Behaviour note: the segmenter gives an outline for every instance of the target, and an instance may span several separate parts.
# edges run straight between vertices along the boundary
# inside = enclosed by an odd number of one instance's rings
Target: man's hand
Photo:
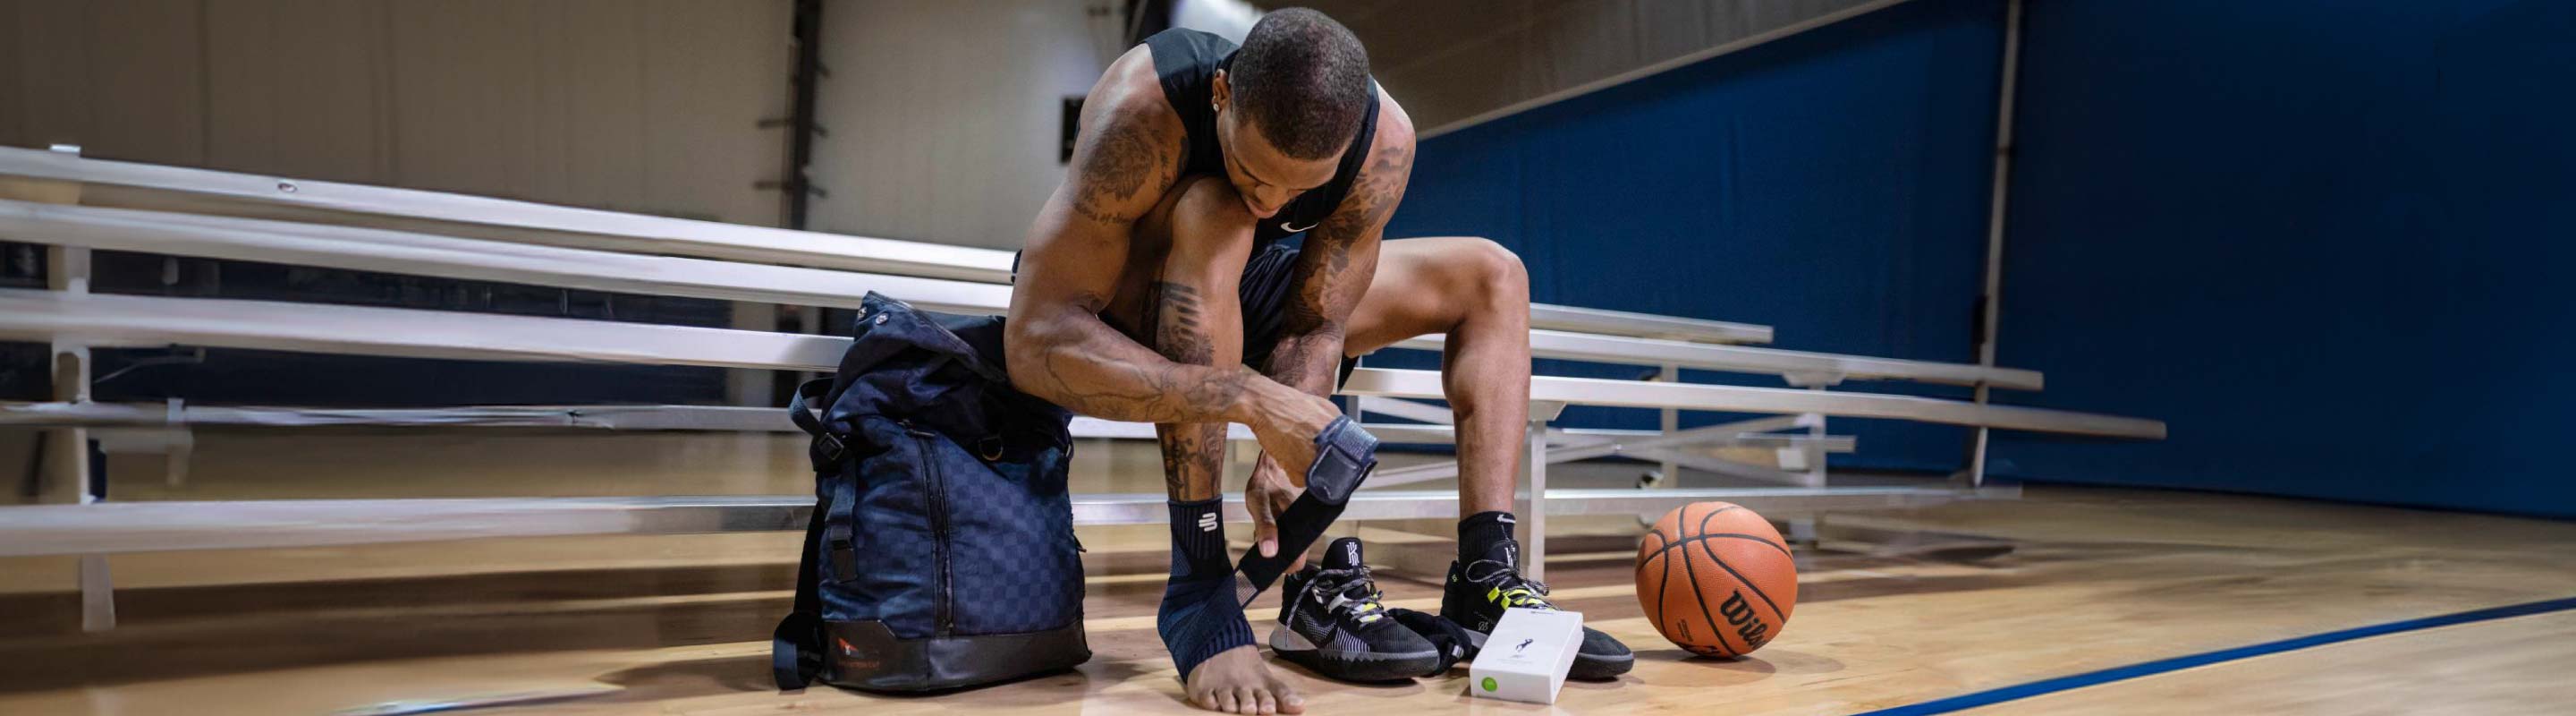
[[[1248,389],[1241,399],[1245,401],[1248,414],[1242,422],[1252,430],[1266,457],[1275,462],[1294,484],[1302,487],[1303,479],[1317,457],[1316,438],[1336,419],[1342,416],[1340,409],[1331,400],[1255,375],[1245,383]]]
[[[1245,491],[1245,505],[1255,526],[1254,539],[1256,551],[1264,557],[1276,557],[1278,550],[1276,519],[1303,493],[1303,488],[1293,484],[1284,469],[1265,452],[1257,461]],[[1302,553],[1287,571],[1294,572],[1305,566]]]

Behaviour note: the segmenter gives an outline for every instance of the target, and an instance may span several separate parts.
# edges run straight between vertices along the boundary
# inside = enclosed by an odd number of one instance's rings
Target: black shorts
[[[1256,251],[1247,263],[1238,288],[1243,330],[1243,364],[1266,371],[1273,352],[1281,337],[1285,314],[1285,304],[1294,289],[1294,269],[1301,250],[1282,241],[1273,243]],[[1339,388],[1357,366],[1356,358],[1343,357],[1339,361],[1334,387]]]
[[[1238,286],[1238,295],[1241,312],[1243,363],[1258,369],[1265,369],[1281,335],[1285,316],[1285,304],[1293,290],[1295,265],[1301,249],[1279,242],[1275,242],[1254,252],[1247,263]]]
[[[1285,305],[1294,289],[1294,268],[1301,249],[1286,242],[1274,242],[1255,251],[1249,259],[1239,282],[1238,293],[1242,331],[1243,364],[1265,371],[1283,330]],[[1356,368],[1356,359],[1345,358],[1340,361],[1336,386]],[[1015,253],[1013,269],[1015,275],[1019,258]]]

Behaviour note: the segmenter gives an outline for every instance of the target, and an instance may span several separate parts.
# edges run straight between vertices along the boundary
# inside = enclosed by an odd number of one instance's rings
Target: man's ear
[[[1225,69],[1217,69],[1212,79],[1212,101],[1215,107],[1221,111],[1228,108],[1230,104],[1230,79]]]

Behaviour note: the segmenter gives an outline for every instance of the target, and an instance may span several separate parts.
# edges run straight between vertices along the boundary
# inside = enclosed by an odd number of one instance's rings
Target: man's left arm
[[[1333,392],[1351,315],[1373,279],[1385,225],[1403,197],[1413,162],[1413,139],[1409,127],[1398,125],[1400,136],[1391,136],[1383,126],[1379,135],[1386,138],[1372,153],[1354,186],[1334,213],[1309,232],[1292,272],[1292,292],[1285,302],[1280,336],[1263,371],[1275,381],[1326,398]],[[1286,508],[1303,486],[1304,475],[1289,475],[1266,455],[1261,457],[1247,486],[1247,510],[1253,514],[1256,547],[1266,556],[1276,553],[1276,534],[1271,517]]]
[[[1280,335],[1264,372],[1279,382],[1319,396],[1330,396],[1341,358],[1349,319],[1374,276],[1385,224],[1402,198],[1411,166],[1411,146],[1393,146],[1374,152],[1361,176],[1336,212],[1309,233],[1292,272],[1292,291],[1282,307],[1283,319]]]

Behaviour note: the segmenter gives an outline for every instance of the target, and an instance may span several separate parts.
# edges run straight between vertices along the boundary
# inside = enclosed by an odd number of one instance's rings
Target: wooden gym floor
[[[122,627],[101,635],[78,634],[68,559],[0,559],[0,714],[358,714],[381,704],[494,700],[478,713],[909,713],[971,708],[979,713],[1186,713],[1151,624],[1165,558],[1159,528],[1084,530],[1093,551],[1089,625],[1096,658],[1076,672],[936,697],[878,697],[826,688],[782,695],[767,684],[767,629],[786,606],[795,537],[777,534],[496,540],[318,549],[128,555],[114,559]],[[1572,683],[1553,710],[1574,713],[1853,714],[2072,674],[2394,621],[2576,595],[2576,524],[2258,498],[2040,485],[2021,500],[1832,518],[1822,548],[1803,552],[1801,600],[1786,630],[1766,648],[1740,661],[1687,658],[1642,620],[1630,580],[1634,528],[1615,520],[1560,524],[1550,576],[1559,603],[1639,649],[1639,667],[1615,683]],[[113,462],[117,494],[133,499],[789,492],[800,488],[793,444],[770,436],[207,433],[187,485],[164,485],[144,457]],[[2557,612],[2393,634],[2226,662],[2005,702],[1969,713],[2564,713],[2576,709],[2576,612]],[[1396,686],[1339,685],[1280,664],[1307,692],[1310,713],[1440,712],[1537,713],[1552,709],[1466,698],[1464,671]],[[2018,548],[2001,556],[1898,551],[1836,538],[1851,526],[1969,533],[2013,541]],[[1081,490],[1126,489],[1153,484],[1151,449],[1089,450]],[[1361,527],[1377,563],[1405,555],[1438,562],[1440,524]],[[1381,572],[1396,605],[1436,610],[1438,574]],[[1586,466],[1556,474],[1606,487],[1634,474],[1635,466]]]

